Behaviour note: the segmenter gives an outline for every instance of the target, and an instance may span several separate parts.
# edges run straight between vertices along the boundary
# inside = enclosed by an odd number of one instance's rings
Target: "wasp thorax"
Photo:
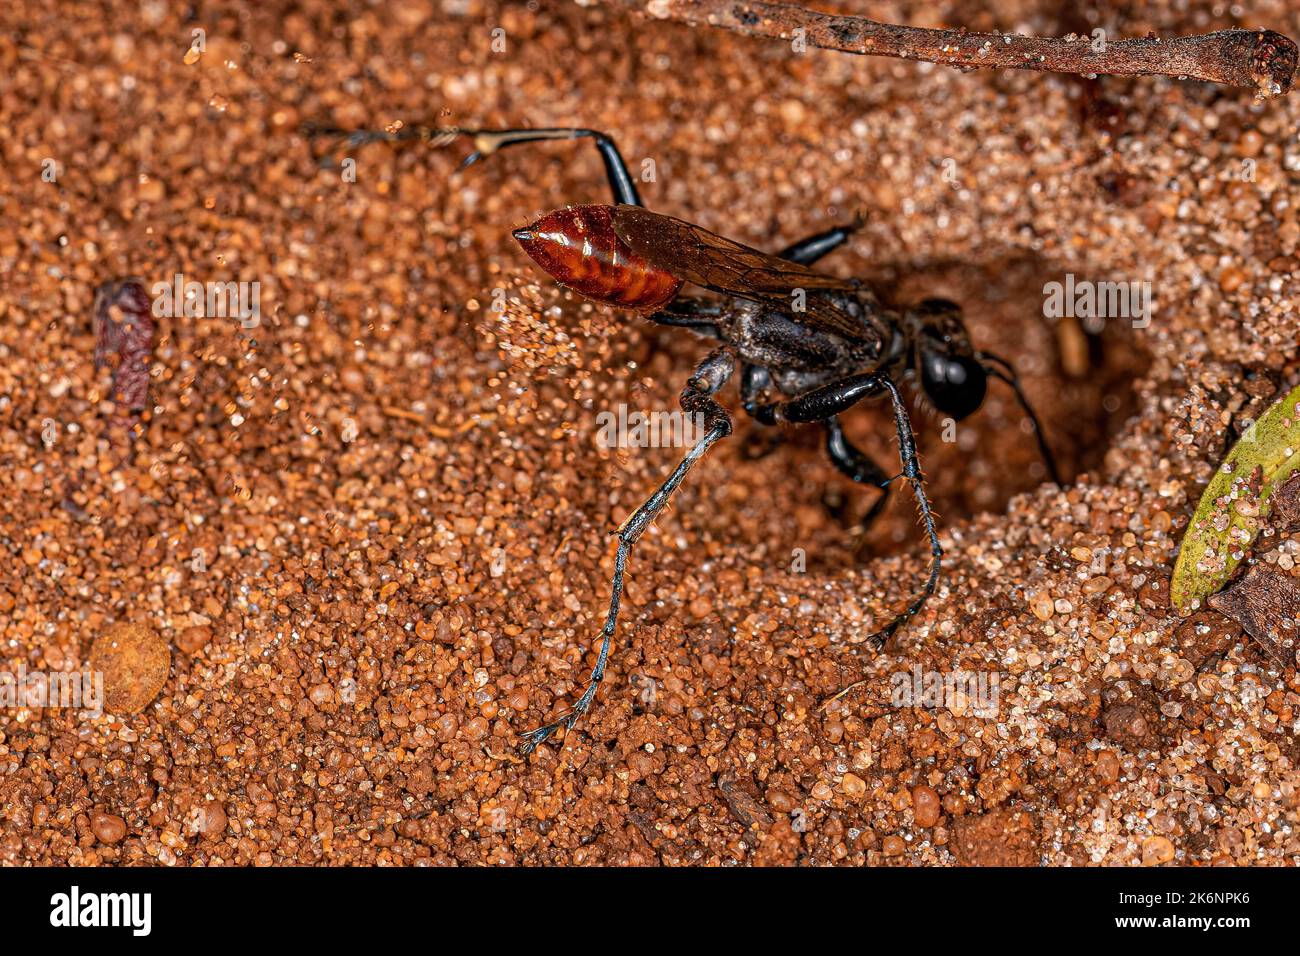
[[[682,285],[681,280],[632,252],[616,233],[612,220],[612,207],[605,205],[584,205],[568,207],[552,212],[526,227],[514,231],[513,235],[532,259],[558,282],[591,299],[616,306],[640,310],[658,309],[673,299]]]

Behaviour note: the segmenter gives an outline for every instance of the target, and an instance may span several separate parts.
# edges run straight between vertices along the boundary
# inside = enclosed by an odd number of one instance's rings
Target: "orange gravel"
[[[1259,412],[1296,371],[1300,96],[1258,103],[1249,92],[1167,80],[980,73],[814,52],[562,2],[248,3],[186,19],[186,5],[17,1],[0,10],[0,218],[0,672],[38,676],[103,665],[111,703],[100,717],[19,700],[0,710],[0,861],[13,864],[1127,864],[1296,863],[1300,698],[1294,659],[1275,661],[1233,621],[1209,610],[1184,621],[1169,609],[1168,580],[1179,537],[1234,424]],[[382,128],[394,123],[590,126],[615,135],[652,207],[767,249],[864,213],[866,227],[821,267],[874,280],[897,302],[938,294],[962,302],[976,343],[1015,358],[1070,483],[1048,486],[1021,413],[1001,387],[949,436],[936,414],[918,410],[921,446],[948,556],[939,593],[880,655],[861,642],[918,585],[927,556],[904,495],[865,538],[853,530],[874,497],[833,471],[815,430],[790,431],[779,444],[740,416],[736,435],[710,453],[632,556],[625,612],[596,707],[565,740],[520,760],[517,740],[581,693],[606,609],[614,529],[674,464],[680,449],[601,449],[595,416],[609,409],[668,410],[706,343],[560,293],[525,258],[509,231],[564,203],[606,201],[601,165],[589,143],[517,147],[458,174],[467,145],[359,148],[353,181],[316,163],[324,145],[300,132],[307,121]],[[137,275],[148,289],[179,274],[198,283],[259,282],[260,320],[178,314],[156,318],[148,408],[132,430],[119,424],[109,368],[95,369],[91,305],[102,282]],[[1213,4],[1157,2],[1092,23],[1060,20],[1060,3],[841,3],[881,20],[1058,35],[1102,26],[1128,37],[1257,25],[1300,34],[1300,17],[1282,0],[1252,4],[1244,24]],[[1065,278],[1151,282],[1156,306],[1149,326],[1111,320],[1100,333],[1044,317],[1044,284]],[[962,670],[997,686],[993,707],[962,693],[900,704],[897,693]],[[887,415],[867,407],[846,417],[848,432],[882,464],[897,460]],[[103,663],[94,647],[123,622],[167,644]],[[1300,543],[1281,528],[1258,543],[1255,560],[1293,574]],[[159,687],[151,676],[169,646],[171,665]]]

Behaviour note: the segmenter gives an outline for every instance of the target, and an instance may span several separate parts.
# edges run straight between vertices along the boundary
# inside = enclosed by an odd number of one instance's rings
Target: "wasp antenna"
[[[990,353],[980,352],[978,358],[990,364],[986,364],[986,371],[992,376],[1006,383],[1011,387],[1019,403],[1032,422],[1035,436],[1039,449],[1052,481],[1059,486],[1063,486],[1053,453],[1046,441],[1041,422],[1029,402],[1020,385],[1018,375],[1013,367],[1008,361]]]

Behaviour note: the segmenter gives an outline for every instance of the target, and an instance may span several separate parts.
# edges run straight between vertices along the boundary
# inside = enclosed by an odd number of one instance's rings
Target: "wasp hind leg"
[[[685,478],[692,465],[715,443],[732,432],[732,422],[727,410],[712,397],[728,382],[734,368],[734,356],[729,349],[719,348],[702,361],[681,393],[679,405],[693,420],[700,415],[705,432],[662,484],[617,530],[618,544],[616,552],[610,604],[603,630],[600,651],[587,688],[567,713],[559,719],[522,735],[524,740],[521,750],[526,755],[561,729],[571,729],[584,712],[589,709],[604,676],[619,611],[627,560],[634,545],[664,507]]]
[[[916,448],[914,433],[905,403],[897,387],[889,377],[879,373],[863,373],[814,389],[793,399],[756,406],[751,413],[760,421],[822,422],[848,409],[861,400],[887,392],[892,404],[898,440],[902,475],[910,484],[930,546],[931,562],[924,586],[905,610],[867,638],[879,647],[920,610],[937,586],[942,558],[942,551],[929,502],[924,487],[924,480]]]
[[[642,202],[626,164],[613,139],[602,132],[583,128],[557,128],[482,130],[454,127],[402,127],[392,131],[378,130],[345,131],[332,127],[311,126],[307,131],[313,135],[332,135],[338,137],[339,144],[351,148],[379,141],[423,141],[439,148],[461,137],[472,137],[474,151],[462,162],[462,169],[504,148],[528,142],[589,138],[593,140],[601,156],[615,203],[641,206]]]
[[[527,142],[589,138],[593,140],[601,156],[615,204],[642,206],[642,202],[626,164],[613,139],[600,131],[583,128],[542,128],[537,129],[473,130],[475,150],[464,162],[466,166],[503,148]]]

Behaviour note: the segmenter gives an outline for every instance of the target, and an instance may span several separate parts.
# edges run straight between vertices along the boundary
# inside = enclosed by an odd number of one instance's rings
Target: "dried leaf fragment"
[[[1288,532],[1300,529],[1300,474],[1296,474],[1281,483],[1272,496],[1272,515],[1275,529],[1281,532]]]
[[[1295,662],[1296,637],[1300,630],[1300,580],[1270,565],[1257,563],[1229,588],[1210,597],[1208,602],[1211,607],[1237,622],[1282,666]]]

